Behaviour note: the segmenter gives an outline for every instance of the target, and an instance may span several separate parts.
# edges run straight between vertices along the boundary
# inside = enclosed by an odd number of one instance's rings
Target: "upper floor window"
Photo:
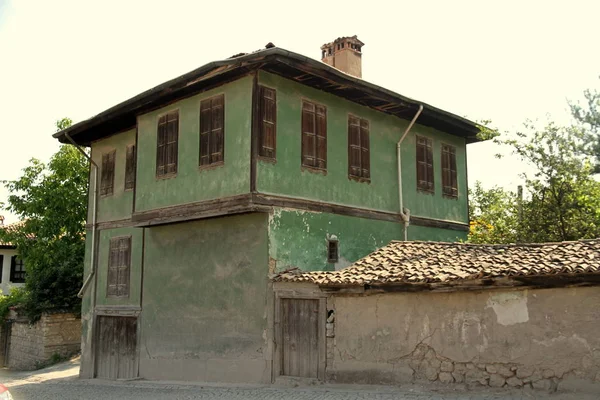
[[[172,175],[177,173],[178,158],[178,139],[179,117],[178,111],[173,111],[160,117],[158,122],[157,137],[156,176],[160,177],[168,175]]]
[[[443,195],[451,197],[458,197],[457,179],[456,158],[456,148],[452,146],[448,145],[442,145],[442,177]]]
[[[10,281],[14,283],[25,283],[26,274],[25,267],[22,259],[17,256],[12,256],[11,260]]]
[[[220,95],[212,98],[201,101],[200,112],[200,166],[205,166],[224,162],[224,95]]]
[[[303,100],[302,109],[302,165],[308,167],[312,167],[325,170],[327,167],[327,125],[326,108],[323,106],[304,101]]]
[[[126,149],[126,158],[125,177],[124,190],[131,190],[135,187],[136,163],[136,145],[129,145]]]
[[[417,136],[416,152],[417,168],[417,189],[423,191],[430,192],[434,192],[433,158],[432,140],[428,138]]]
[[[116,151],[114,150],[110,152],[102,155],[102,166],[101,175],[100,196],[108,196],[113,194],[114,185],[114,181],[115,159]]]
[[[130,272],[131,254],[131,237],[118,237],[110,239],[109,250],[108,272],[107,283],[107,297],[128,297],[129,295]]]
[[[349,171],[349,177],[370,182],[370,150],[369,127],[369,123],[366,119],[362,119],[351,115],[348,116],[348,149]]]
[[[258,137],[259,143],[259,156],[272,159],[276,159],[276,91],[270,88],[259,86],[259,133]]]

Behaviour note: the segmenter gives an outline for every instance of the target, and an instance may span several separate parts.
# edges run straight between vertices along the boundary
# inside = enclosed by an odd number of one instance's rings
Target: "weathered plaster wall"
[[[327,370],[331,381],[360,383],[399,383],[413,380],[451,382],[496,386],[531,386],[541,389],[583,389],[600,390],[600,338],[597,333],[600,316],[600,290],[596,287],[512,291],[457,292],[451,293],[404,293],[354,297],[335,296],[328,303],[328,308],[335,309],[335,322],[333,326]]]
[[[140,373],[141,378],[205,381],[270,382],[271,372],[271,358],[267,340],[268,259],[267,215],[256,213],[148,228],[145,239],[143,309],[141,316]]]
[[[92,301],[95,295],[93,281],[92,281],[85,290],[82,300],[81,317],[81,355],[80,378],[93,378],[93,359],[91,350],[92,336],[92,326],[93,316]],[[92,246],[91,240],[92,234],[92,229],[86,229],[86,235],[85,248],[84,269],[83,274],[84,280],[88,278],[92,270],[91,260]]]
[[[116,305],[123,306],[140,306],[141,286],[142,253],[143,245],[143,230],[140,228],[119,228],[115,229],[107,229],[99,231],[99,240],[98,263],[96,290],[96,306],[102,306]],[[111,238],[119,237],[130,236],[131,240],[130,288],[129,296],[116,298],[112,297],[108,298],[106,294],[107,292],[108,267],[110,244]]]
[[[260,192],[283,195],[393,212],[399,212],[396,145],[409,122],[396,118],[265,72],[260,71],[259,78],[260,84],[277,89],[277,163],[259,161],[257,168],[257,187]],[[402,144],[403,185],[405,206],[411,210],[412,215],[463,222],[467,223],[466,143],[463,139],[416,124]],[[301,108],[303,98],[327,106],[327,164],[327,175],[301,169]],[[361,183],[348,179],[347,130],[348,112],[370,120],[371,183]],[[416,154],[415,133],[433,138],[434,144],[435,195],[416,193]],[[441,177],[441,142],[456,146],[459,194],[458,199],[447,199],[442,196]]]
[[[403,240],[403,225],[393,222],[346,216],[327,213],[312,212],[300,210],[276,208],[269,218],[269,251],[272,262],[272,266],[277,272],[293,267],[308,271],[315,270],[337,270],[348,266],[359,259],[394,240]],[[466,233],[457,231],[416,226],[409,226],[409,240],[455,241],[466,238]],[[339,240],[339,262],[334,264],[327,262],[327,239],[334,236]]]
[[[387,244],[392,240],[402,238],[403,232],[402,225],[392,222],[345,216],[327,213],[321,213],[298,210],[277,208],[269,217],[269,251],[271,259],[275,261],[277,272],[293,267],[297,267],[303,270],[333,270],[346,267],[358,259]],[[339,262],[335,264],[327,263],[327,239],[334,235],[339,241]]]
[[[194,96],[174,103],[138,117],[138,152],[136,198],[136,211],[143,211],[163,207],[212,199],[246,193],[250,191],[250,142],[252,77],[246,77]],[[199,169],[199,133],[200,101],[218,94],[225,94],[225,130],[224,165],[207,169]],[[165,179],[156,179],[156,157],[157,125],[159,116],[165,112],[179,109],[178,171],[176,176]]]
[[[135,143],[135,129],[125,131],[95,142],[91,146],[91,155],[96,164],[100,167],[99,176],[101,176],[102,161],[102,155],[111,151],[116,150],[115,161],[114,186],[112,195],[102,197],[98,192],[98,222],[112,221],[130,218],[132,212],[133,200],[133,190],[124,191],[125,182],[126,147]],[[92,221],[92,206],[93,196],[89,195],[88,221]],[[93,192],[93,185],[90,185],[90,193]]]

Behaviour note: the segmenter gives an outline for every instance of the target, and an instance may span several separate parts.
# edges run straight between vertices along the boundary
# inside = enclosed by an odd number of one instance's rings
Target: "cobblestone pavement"
[[[289,387],[182,384],[141,381],[118,382],[95,380],[79,380],[77,376],[79,366],[77,360],[35,372],[13,372],[0,369],[0,382],[8,386],[15,400],[52,399],[66,400],[105,399],[134,400],[156,400],[171,399],[190,400],[194,399],[213,400],[273,400],[277,399],[304,400],[361,400],[365,399],[374,400],[447,400],[469,399],[473,400],[536,399],[576,400],[598,399],[599,395],[565,394],[517,390],[509,391],[505,389],[492,390],[486,387],[475,391],[467,391],[460,387],[453,391],[446,386],[427,388],[416,386],[408,386],[400,388],[373,386],[349,386],[345,385]]]

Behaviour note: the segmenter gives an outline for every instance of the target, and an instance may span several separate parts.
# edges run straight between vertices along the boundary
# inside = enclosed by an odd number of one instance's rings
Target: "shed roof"
[[[600,273],[600,239],[568,242],[535,244],[484,245],[476,244],[429,242],[416,241],[412,242],[394,241],[343,269],[329,272],[303,272],[296,270],[286,271],[274,276],[273,280],[281,282],[304,282],[327,286],[385,285],[404,284],[446,283],[491,278],[537,276],[564,274],[570,275]]]
[[[134,127],[137,115],[151,111],[173,101],[187,97],[238,78],[258,69],[264,70],[347,99],[370,108],[408,120],[412,119],[421,104],[424,108],[418,120],[419,124],[432,127],[451,134],[464,137],[468,143],[477,141],[478,125],[472,121],[422,102],[415,100],[347,74],[324,63],[281,48],[270,47],[248,54],[242,53],[224,60],[212,62],[190,72],[159,85],[53,135],[57,139],[64,143],[68,143],[67,134],[78,144],[88,145],[95,140]]]

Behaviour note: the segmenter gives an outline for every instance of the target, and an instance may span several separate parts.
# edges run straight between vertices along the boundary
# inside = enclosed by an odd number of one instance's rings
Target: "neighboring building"
[[[328,272],[286,272],[275,276],[275,315],[282,315],[275,333],[276,342],[274,374],[321,378],[335,383],[402,384],[412,382],[435,382],[513,388],[525,387],[550,391],[585,391],[600,394],[600,339],[598,332],[600,309],[600,239],[573,242],[512,245],[478,245],[458,243],[414,242],[393,242],[343,270]]]
[[[211,63],[156,87],[54,135],[62,142],[91,147],[91,157],[99,167],[97,199],[94,203],[95,169],[91,173],[83,311],[82,376],[265,382],[272,381],[273,332],[268,310],[274,304],[267,275],[287,269],[332,270],[343,268],[393,239],[453,241],[466,238],[468,230],[466,145],[477,140],[478,126],[471,121],[361,80],[362,43],[355,37],[339,39],[325,46],[322,63],[268,44],[267,49]],[[114,335],[127,338],[118,350],[112,349]]]
[[[13,287],[19,287],[24,286],[26,275],[25,267],[22,259],[17,255],[16,246],[12,243],[0,241],[0,289],[2,295],[7,295]],[[4,217],[0,216],[0,226],[2,226],[6,229],[9,229],[19,223],[11,224],[4,226]]]

